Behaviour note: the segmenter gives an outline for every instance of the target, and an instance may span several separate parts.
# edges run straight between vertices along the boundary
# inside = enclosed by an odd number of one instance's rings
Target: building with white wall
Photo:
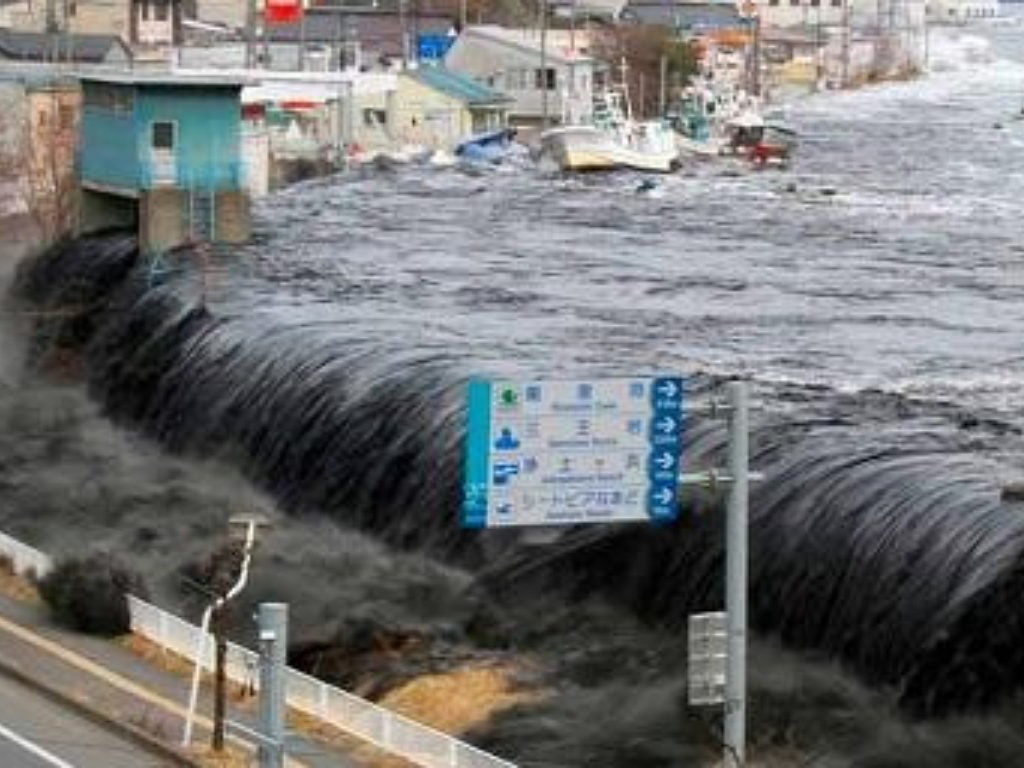
[[[928,18],[932,23],[941,24],[966,24],[977,20],[997,18],[1001,11],[999,0],[928,0],[927,5]]]
[[[512,29],[489,25],[467,27],[459,36],[445,57],[445,64],[450,70],[471,76],[488,86],[503,92],[513,99],[509,109],[510,124],[518,126],[535,126],[542,122],[546,90],[548,117],[551,124],[588,121],[592,110],[595,62],[588,54],[589,40],[583,31],[548,30],[543,55],[541,49],[541,33],[534,29]]]

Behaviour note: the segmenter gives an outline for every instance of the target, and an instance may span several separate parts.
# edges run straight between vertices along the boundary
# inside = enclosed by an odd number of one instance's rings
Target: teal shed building
[[[205,241],[236,242],[247,240],[250,228],[249,203],[242,160],[240,94],[245,82],[238,79],[138,73],[88,75],[81,78],[83,110],[81,124],[79,168],[82,192],[81,227],[84,232],[114,225],[137,224],[143,249],[161,251],[184,243]]]

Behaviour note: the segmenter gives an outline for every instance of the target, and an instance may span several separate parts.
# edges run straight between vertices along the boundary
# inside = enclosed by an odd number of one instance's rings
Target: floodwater
[[[636,192],[639,177],[629,174],[572,178],[545,175],[531,167],[475,175],[449,170],[403,168],[306,184],[275,196],[257,209],[259,242],[249,249],[255,285],[241,301],[259,297],[255,311],[272,314],[275,323],[316,323],[343,337],[438,351],[482,370],[511,368],[538,374],[656,370],[751,376],[765,395],[775,383],[818,384],[850,392],[874,388],[998,409],[1015,418],[1024,369],[1018,334],[1024,315],[1024,252],[1020,214],[1024,190],[1024,121],[1017,120],[1024,101],[1024,37],[1020,27],[933,33],[933,75],[922,81],[814,96],[791,106],[788,117],[803,136],[798,158],[791,172],[736,172],[713,165],[696,165],[663,180],[655,196]]]
[[[90,395],[129,435],[112,429],[77,392],[0,403],[15,460],[0,466],[7,502],[0,524],[60,552],[91,539],[168,578],[210,553],[217,511],[232,504],[278,508],[278,523],[249,594],[293,602],[296,636],[309,640],[308,669],[368,632],[414,636],[429,658],[404,665],[446,668],[454,658],[524,658],[547,698],[495,719],[472,738],[526,765],[660,766],[707,765],[717,752],[714,717],[686,709],[680,629],[688,613],[721,604],[721,511],[715,498],[690,499],[679,526],[571,532],[549,549],[458,531],[463,381],[473,373],[525,373],[542,376],[679,370],[702,392],[726,376],[748,375],[764,408],[756,418],[754,461],[767,475],[751,503],[751,619],[756,629],[751,738],[765,764],[840,766],[1014,766],[1024,752],[1021,723],[1009,702],[1024,680],[1024,522],[1019,503],[1000,497],[1000,481],[1019,472],[1024,421],[1017,405],[1024,369],[1016,332],[1024,315],[1022,258],[1024,35],[1020,27],[935,32],[932,75],[918,81],[812,96],[789,107],[803,140],[793,169],[783,172],[698,163],[639,194],[639,175],[565,177],[523,161],[485,172],[410,166],[367,169],[293,187],[258,204],[254,243],[215,255],[203,278],[189,257],[175,260],[176,272],[137,262],[131,239],[115,236],[69,246],[32,270],[22,293],[47,306],[86,308],[57,338],[78,340]],[[686,441],[694,464],[722,459],[721,427],[695,418]],[[902,715],[964,711],[983,716],[913,724]],[[344,661],[325,673],[359,680]]]

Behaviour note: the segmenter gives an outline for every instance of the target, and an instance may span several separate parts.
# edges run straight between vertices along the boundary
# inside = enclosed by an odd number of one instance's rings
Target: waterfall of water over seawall
[[[114,234],[58,245],[22,267],[15,291],[45,310],[51,339],[80,350],[91,391],[113,417],[144,431],[175,451],[229,457],[291,512],[319,512],[404,548],[422,549],[483,570],[490,582],[523,590],[556,586],[578,594],[594,591],[615,596],[648,620],[682,628],[687,613],[722,605],[721,505],[713,494],[690,493],[679,523],[665,528],[630,526],[570,530],[548,548],[520,546],[512,533],[470,534],[459,530],[463,385],[475,366],[471,358],[420,349],[397,338],[389,344],[301,325],[278,327],[259,316],[223,317],[191,298],[186,279],[156,285],[129,237]],[[754,491],[751,508],[751,610],[754,626],[796,647],[818,649],[842,659],[871,681],[899,687],[906,706],[926,714],[993,703],[1024,681],[1024,612],[1014,601],[1024,581],[1024,515],[1000,498],[990,464],[970,454],[977,438],[947,424],[924,432],[857,423],[857,412],[845,404],[843,418],[762,417],[755,429],[755,463],[768,479]],[[713,422],[693,421],[687,437],[687,461],[694,467],[722,462],[725,433]]]

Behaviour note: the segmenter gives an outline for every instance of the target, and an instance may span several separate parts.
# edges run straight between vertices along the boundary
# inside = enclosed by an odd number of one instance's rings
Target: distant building
[[[0,29],[0,61],[45,62],[73,62],[93,64],[127,64],[132,58],[131,52],[117,35],[76,34],[70,35]]]
[[[308,10],[303,22],[267,25],[266,32],[270,54],[270,67],[281,69],[297,69],[300,49],[305,51],[306,69],[332,69],[344,68],[370,69],[405,60],[415,60],[420,36],[446,36],[452,29],[452,19],[446,14],[407,14],[371,9],[337,9],[316,8]]]
[[[82,76],[83,110],[79,161],[82,196],[80,224],[85,232],[113,225],[137,224],[142,248],[148,251],[161,251],[189,241],[244,241],[249,235],[248,196],[245,191],[240,142],[241,113],[240,92],[244,83],[222,76],[204,77],[128,73]]]
[[[550,30],[542,53],[540,31],[533,29],[510,29],[488,25],[468,27],[461,33],[445,58],[445,64],[450,70],[468,75],[491,87],[506,92],[513,100],[509,110],[510,123],[522,126],[539,125],[543,118],[544,91],[547,91],[548,118],[552,123],[586,121],[590,117],[593,99],[595,61],[588,55],[589,45],[588,37],[582,30],[574,34],[564,30]]]
[[[927,0],[927,11],[929,20],[938,24],[965,24],[975,20],[996,18],[1000,15],[1000,0]]]
[[[460,141],[470,135],[504,127],[507,123],[507,114],[512,98],[469,77],[451,71],[442,66],[424,65],[416,69],[408,70],[399,75],[397,92],[394,102],[391,132],[400,142],[420,144],[434,148],[451,149]]]
[[[13,215],[24,220],[43,242],[53,240],[71,232],[74,226],[77,200],[76,155],[80,114],[80,90],[76,81],[42,70],[27,70],[23,73],[0,76],[0,219]]]
[[[55,31],[76,38],[88,36],[116,36],[131,47],[171,46],[181,41],[181,0],[69,0],[49,3],[36,0],[0,1],[0,26],[5,26],[14,31],[33,32]]]
[[[687,39],[697,38],[711,32],[742,27],[746,24],[741,18],[737,7],[734,3],[706,2],[680,2],[676,0],[631,0],[621,11],[619,18],[620,22],[664,26],[673,29],[680,38]]]

